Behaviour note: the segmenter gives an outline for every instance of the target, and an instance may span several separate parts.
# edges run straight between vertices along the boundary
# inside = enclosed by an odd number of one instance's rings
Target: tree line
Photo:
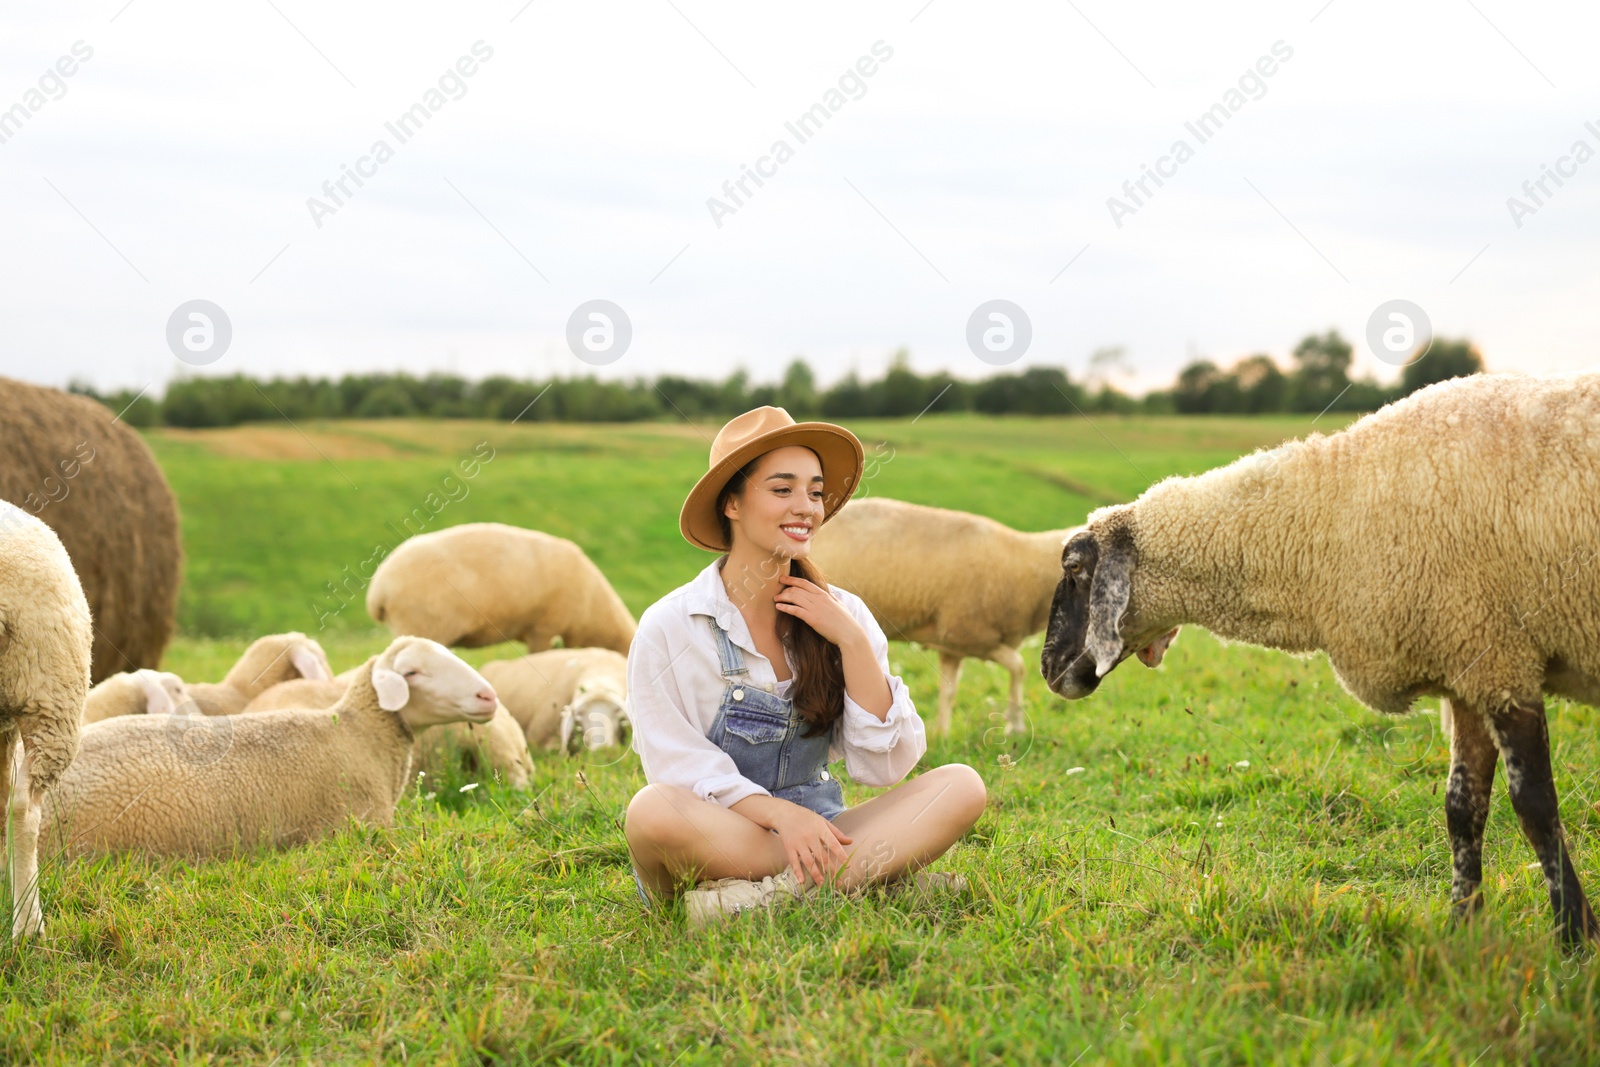
[[[372,373],[332,378],[257,378],[241,375],[176,378],[160,398],[125,389],[104,394],[81,382],[68,387],[119,412],[129,425],[201,428],[286,419],[416,417],[540,421],[611,422],[674,418],[725,418],[765,404],[783,406],[798,418],[914,417],[924,412],[975,412],[987,414],[1066,415],[1092,413],[1169,414],[1369,411],[1434,382],[1483,370],[1483,359],[1471,342],[1436,340],[1424,355],[1405,366],[1397,387],[1348,377],[1353,349],[1336,331],[1305,337],[1293,351],[1294,365],[1286,370],[1267,355],[1251,355],[1226,368],[1204,358],[1185,365],[1171,388],[1134,397],[1114,389],[1101,374],[1074,382],[1061,367],[1037,366],[969,381],[944,372],[921,375],[910,368],[908,354],[898,352],[881,378],[865,379],[853,372],[832,386],[820,387],[804,359],[791,361],[778,384],[754,384],[743,369],[720,381],[671,375],[612,382],[586,377],[538,381],[499,376],[476,380],[445,374]],[[1094,362],[1115,364],[1117,350],[1101,350]]]

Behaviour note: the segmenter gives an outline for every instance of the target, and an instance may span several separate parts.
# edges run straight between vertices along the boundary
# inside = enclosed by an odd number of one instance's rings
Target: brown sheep
[[[115,414],[91,399],[0,377],[0,499],[13,503],[55,530],[76,571],[94,619],[91,680],[96,683],[118,672],[157,667],[174,627],[182,558],[176,499],[150,451],[137,432],[113,418]]]

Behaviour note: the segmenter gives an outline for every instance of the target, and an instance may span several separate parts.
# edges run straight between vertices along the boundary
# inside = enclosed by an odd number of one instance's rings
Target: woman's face
[[[802,446],[786,446],[767,453],[762,457],[741,492],[728,499],[725,512],[730,520],[735,547],[743,539],[762,553],[803,558],[808,555],[810,541],[824,517],[822,469],[817,454]]]

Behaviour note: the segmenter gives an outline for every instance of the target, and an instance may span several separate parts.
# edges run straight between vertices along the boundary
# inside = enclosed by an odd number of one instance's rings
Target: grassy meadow
[[[632,887],[619,818],[643,777],[631,752],[567,759],[540,753],[529,793],[458,774],[409,792],[392,828],[352,827],[310,848],[200,864],[123,857],[45,865],[46,940],[0,951],[0,1062],[78,1062],[1087,1063],[1600,1063],[1600,990],[1591,958],[1558,951],[1542,881],[1499,784],[1487,829],[1485,914],[1465,930],[1448,924],[1450,857],[1441,797],[1448,755],[1432,713],[1390,720],[1363,709],[1339,688],[1325,662],[1225,644],[1191,628],[1155,672],[1128,661],[1087,701],[1067,704],[1037,677],[1038,637],[1027,646],[1029,735],[1007,739],[999,729],[1004,672],[969,661],[950,738],[933,738],[923,766],[966,761],[989,783],[989,811],[942,864],[969,876],[972,894],[927,905],[889,894],[829,898],[692,937],[678,908],[644,913]],[[384,647],[352,580],[343,603],[332,590],[402,529],[497,519],[574,538],[592,555],[636,614],[710,561],[676,534],[677,507],[704,462],[713,426],[366,421],[149,433],[181,502],[187,558],[180,631],[164,665],[196,681],[217,678],[254,635],[297,628],[320,638],[338,671]],[[982,512],[1024,529],[1062,528],[1168,474],[1197,472],[1310,429],[1305,418],[1028,420],[930,416],[915,422],[854,423],[869,453],[868,493]],[[1553,702],[1551,733],[1564,819],[1591,892],[1600,891],[1597,711]],[[936,693],[937,657],[898,643],[890,656],[927,712]],[[474,664],[518,652],[503,646],[464,653]]]

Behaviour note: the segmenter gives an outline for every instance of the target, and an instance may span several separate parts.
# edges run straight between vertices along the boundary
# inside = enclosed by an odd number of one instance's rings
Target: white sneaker
[[[799,899],[804,896],[804,890],[788,868],[777,875],[765,877],[759,881],[727,878],[702,883],[684,896],[689,928],[698,929],[721,923],[726,917]]]

